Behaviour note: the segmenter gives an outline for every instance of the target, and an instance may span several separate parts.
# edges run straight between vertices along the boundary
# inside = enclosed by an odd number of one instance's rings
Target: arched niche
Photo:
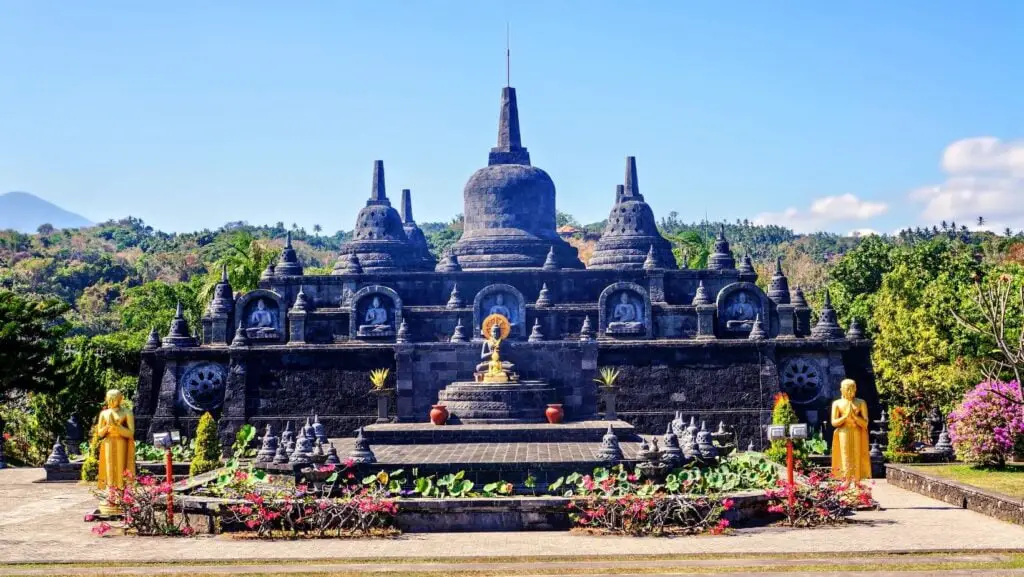
[[[239,318],[249,339],[255,343],[280,343],[286,341],[285,322],[285,303],[281,295],[273,291],[264,289],[256,289],[241,296],[236,300],[235,307],[236,315],[241,314]]]
[[[617,282],[605,288],[599,298],[599,331],[601,335],[620,338],[650,338],[653,333],[652,310],[649,296],[645,288],[635,283],[627,282]]]
[[[362,339],[386,339],[395,337],[397,327],[402,323],[402,301],[397,292],[387,286],[379,285],[369,285],[358,290],[351,296],[349,317],[350,323],[350,337]]]
[[[748,335],[756,317],[760,316],[761,322],[766,331],[771,327],[770,310],[770,304],[766,295],[756,284],[748,282],[738,282],[727,285],[719,292],[716,300],[719,334],[723,336],[736,336],[740,337]]]
[[[503,284],[492,284],[479,291],[474,298],[473,313],[473,339],[482,339],[480,328],[484,318],[495,313],[504,314],[508,319],[512,328],[510,337],[526,338],[526,317],[525,300],[521,292],[511,285]]]

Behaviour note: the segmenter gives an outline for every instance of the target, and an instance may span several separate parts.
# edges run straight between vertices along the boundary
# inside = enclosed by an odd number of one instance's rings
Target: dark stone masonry
[[[480,394],[458,388],[472,382],[482,355],[481,321],[490,314],[503,314],[513,329],[501,357],[514,363],[521,381],[540,381],[514,419],[542,423],[545,404],[560,403],[568,422],[598,421],[604,409],[595,380],[603,366],[620,368],[617,414],[645,434],[661,434],[678,410],[715,429],[720,421],[736,432],[740,445],[765,446],[762,426],[769,422],[774,393],[788,391],[800,415],[815,426],[823,421],[842,377],[855,378],[875,417],[878,407],[869,356],[870,344],[855,330],[847,339],[827,302],[816,327],[800,287],[790,288],[780,261],[765,293],[756,283],[757,275],[747,260],[737,261],[721,231],[706,270],[679,269],[640,190],[636,159],[627,156],[624,183],[617,188],[608,223],[587,268],[555,228],[555,184],[547,173],[533,165],[521,138],[515,89],[502,90],[498,143],[490,152],[488,165],[471,176],[464,190],[465,233],[437,263],[413,219],[411,192],[403,190],[398,211],[387,195],[383,162],[374,163],[370,196],[357,217],[353,238],[344,245],[331,275],[305,275],[289,240],[280,262],[264,271],[258,290],[236,295],[225,276],[216,287],[197,341],[180,311],[163,339],[151,337],[143,354],[135,406],[139,439],[172,427],[190,435],[203,411],[218,417],[222,438],[228,445],[244,422],[279,432],[288,421],[294,429],[316,414],[330,437],[352,436],[356,428],[377,422],[377,397],[370,392],[369,371],[388,367],[396,393],[390,403],[394,423],[427,423],[431,406],[441,398],[465,400]],[[501,403],[502,394],[494,391],[488,402]]]

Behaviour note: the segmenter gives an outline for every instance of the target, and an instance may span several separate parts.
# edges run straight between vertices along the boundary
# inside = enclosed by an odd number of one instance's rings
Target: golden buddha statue
[[[481,359],[489,359],[477,365],[476,381],[487,383],[505,383],[517,381],[517,375],[513,372],[515,367],[513,363],[500,360],[500,343],[507,338],[511,331],[511,326],[507,318],[500,314],[491,314],[483,321],[481,329],[485,340],[481,352]]]
[[[128,408],[123,406],[124,397],[122,392],[117,390],[109,390],[105,396],[106,407],[99,415],[96,430],[96,436],[100,443],[97,485],[101,491],[109,487],[123,488],[126,482],[125,473],[135,475],[135,443],[134,439],[135,427],[133,412]]]
[[[831,423],[834,429],[832,448],[832,474],[839,479],[856,482],[871,477],[871,463],[869,453],[868,428],[868,409],[865,401],[856,397],[856,383],[851,379],[844,379],[840,386],[842,398],[833,402],[831,409]]]

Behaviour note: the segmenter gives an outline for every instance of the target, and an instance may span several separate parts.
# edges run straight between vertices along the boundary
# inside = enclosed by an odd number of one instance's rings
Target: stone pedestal
[[[518,423],[541,422],[546,421],[545,412],[547,404],[555,402],[555,388],[545,381],[521,381],[515,383],[493,384],[470,382],[454,382],[438,393],[438,402],[445,405],[455,422],[464,423]]]
[[[778,338],[792,338],[796,336],[796,322],[795,309],[794,305],[786,304],[776,305],[779,319],[778,332]]]
[[[717,307],[712,303],[707,305],[696,305],[697,319],[697,339],[715,339],[714,321],[714,317]]]
[[[605,411],[605,420],[612,421],[618,420],[616,409],[616,397],[617,391],[614,390],[602,389],[601,394],[604,403]]]
[[[289,337],[288,344],[305,344],[305,329],[308,312],[297,310],[293,310],[288,312],[289,332]]]
[[[377,392],[377,416],[376,423],[382,424],[391,422],[389,416],[391,391]]]

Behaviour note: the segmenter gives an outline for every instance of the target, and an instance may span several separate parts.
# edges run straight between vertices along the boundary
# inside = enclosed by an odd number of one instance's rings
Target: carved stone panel
[[[826,392],[828,380],[827,375],[820,359],[812,356],[799,356],[787,359],[782,364],[779,373],[780,388],[787,393],[794,404],[801,405],[813,404]]]
[[[227,377],[227,372],[223,365],[208,362],[195,364],[187,368],[181,379],[179,388],[181,399],[187,406],[198,412],[212,411],[218,409],[223,402]]]
[[[623,338],[649,338],[652,334],[652,323],[651,306],[647,291],[637,283],[619,282],[606,287],[599,297],[599,330],[602,335]]]

